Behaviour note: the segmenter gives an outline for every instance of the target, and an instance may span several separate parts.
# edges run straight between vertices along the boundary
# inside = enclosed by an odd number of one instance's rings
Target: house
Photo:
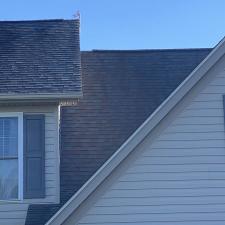
[[[28,206],[35,204],[56,204],[60,202],[59,184],[60,180],[59,169],[60,164],[59,137],[59,105],[74,105],[82,95],[81,72],[79,41],[79,20],[49,20],[47,21],[30,21],[0,22],[0,224],[25,224],[27,214]]]
[[[37,21],[0,22],[0,69],[1,73],[0,92],[0,149],[1,155],[0,168],[0,224],[54,225],[87,224],[146,224],[169,225],[173,224],[190,225],[219,225],[225,222],[224,210],[225,200],[225,153],[223,100],[225,81],[225,40],[221,41],[214,49],[186,49],[115,51],[99,50],[80,52],[79,41],[79,20],[46,20]]]

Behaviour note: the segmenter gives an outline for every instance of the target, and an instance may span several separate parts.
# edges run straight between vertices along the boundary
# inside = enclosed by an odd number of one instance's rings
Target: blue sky
[[[135,49],[170,48],[184,48],[207,47],[213,47],[225,34],[225,0],[0,0],[0,20],[7,20],[44,19],[60,18],[71,19],[77,10],[80,10],[81,16],[81,50],[100,49]]]

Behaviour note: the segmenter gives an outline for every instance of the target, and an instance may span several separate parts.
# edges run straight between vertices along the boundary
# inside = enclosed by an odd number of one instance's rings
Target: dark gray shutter
[[[25,115],[24,118],[24,198],[44,198],[45,196],[45,138],[45,120],[44,115]]]

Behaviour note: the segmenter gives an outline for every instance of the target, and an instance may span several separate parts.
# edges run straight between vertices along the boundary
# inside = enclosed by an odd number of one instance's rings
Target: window
[[[23,178],[22,174],[23,162],[22,152],[23,142],[22,140],[23,136],[23,127],[22,129],[23,124],[22,119],[23,121],[22,113],[13,113],[9,114],[0,114],[0,199],[3,200],[21,199],[23,194],[22,190]]]
[[[0,200],[8,200],[39,199],[45,197],[45,116],[42,114],[23,115],[23,113],[0,113]]]

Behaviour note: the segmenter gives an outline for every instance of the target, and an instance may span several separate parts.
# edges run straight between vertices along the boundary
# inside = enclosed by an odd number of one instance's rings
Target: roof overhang
[[[82,95],[79,91],[78,93],[64,94],[51,94],[47,93],[43,94],[14,94],[16,93],[10,94],[0,94],[0,105],[4,105],[9,104],[9,105],[14,104],[32,104],[49,103],[61,105],[74,105],[77,103],[78,99],[82,97]]]
[[[176,89],[153,113],[128,139],[102,166],[80,189],[79,191],[75,193],[61,209],[45,224],[47,225],[59,225],[63,223],[96,189],[111,173],[115,169],[135,148],[159,123],[163,119],[183,98],[198,82],[219,60],[225,53],[225,38],[223,38],[207,57],[193,70],[190,74]]]

